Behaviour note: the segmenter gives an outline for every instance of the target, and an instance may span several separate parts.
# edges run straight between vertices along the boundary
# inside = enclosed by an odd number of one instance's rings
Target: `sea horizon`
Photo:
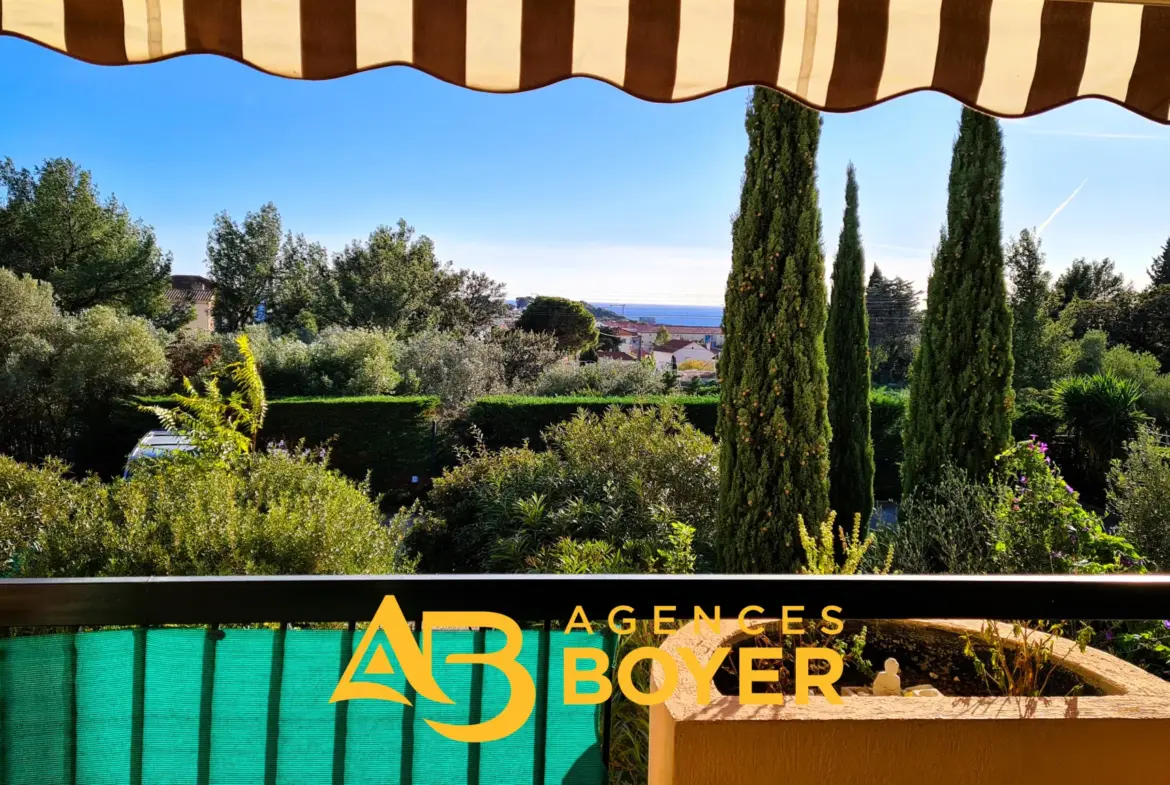
[[[646,321],[651,320],[659,324],[712,327],[720,326],[722,322],[723,307],[679,304],[650,304],[589,302],[592,306],[608,309],[622,315],[631,321]]]

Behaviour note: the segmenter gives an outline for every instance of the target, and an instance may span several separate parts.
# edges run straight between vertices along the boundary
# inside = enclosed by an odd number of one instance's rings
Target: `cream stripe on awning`
[[[763,0],[0,0],[0,33],[28,39],[88,62],[110,65],[145,62],[185,53],[215,53],[290,78],[326,79],[393,64],[408,64],[444,80],[476,89],[507,92],[532,89],[574,76],[597,77],[647,101],[682,101],[745,84],[764,84],[784,91],[819,109],[849,112],[916,89],[940,91],[996,116],[1028,116],[1088,95],[1107,98],[1160,123],[1170,122],[1170,0]]]

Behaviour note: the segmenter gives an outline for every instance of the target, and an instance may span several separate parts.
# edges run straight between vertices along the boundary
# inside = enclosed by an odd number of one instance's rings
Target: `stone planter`
[[[688,623],[661,646],[679,665],[679,683],[671,698],[650,710],[650,785],[781,783],[852,785],[941,785],[1039,783],[1170,782],[1170,767],[1163,751],[1170,736],[1170,684],[1100,650],[1079,651],[1071,641],[1058,639],[1055,654],[1071,651],[1062,666],[1101,694],[1097,697],[1020,698],[932,697],[844,697],[842,705],[831,705],[824,697],[812,696],[807,705],[797,706],[789,696],[783,705],[741,705],[736,696],[724,696],[713,686],[709,705],[696,705],[696,683],[677,652],[689,647],[703,663],[717,646],[731,646],[745,637],[730,620],[715,635],[706,624],[701,635]],[[899,628],[909,633],[959,635],[980,630],[981,622],[948,620],[881,621],[883,628]],[[656,663],[652,671],[653,689],[662,685],[663,671]],[[1001,636],[1011,637],[1010,626],[1001,625]]]

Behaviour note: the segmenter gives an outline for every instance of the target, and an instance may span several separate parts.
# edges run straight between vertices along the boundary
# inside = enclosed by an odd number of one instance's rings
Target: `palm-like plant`
[[[1125,443],[1134,439],[1141,424],[1148,418],[1140,407],[1143,391],[1139,386],[1130,381],[1106,374],[1065,378],[1056,385],[1055,396],[1066,427],[1096,467],[1106,467],[1113,458],[1117,456]]]
[[[188,378],[183,379],[184,392],[170,395],[171,406],[139,406],[140,410],[155,414],[165,428],[188,438],[200,455],[226,457],[254,451],[267,411],[267,399],[257,364],[246,335],[235,338],[241,359],[229,365],[224,371],[234,384],[234,390],[226,396],[220,388],[218,373],[205,382],[203,392],[198,391]]]

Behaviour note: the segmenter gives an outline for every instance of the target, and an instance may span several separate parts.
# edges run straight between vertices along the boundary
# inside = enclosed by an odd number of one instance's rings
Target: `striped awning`
[[[1170,122],[1170,0],[1088,2],[1080,0],[0,0],[0,32],[34,41],[89,62],[109,65],[152,61],[183,54],[216,53],[288,78],[326,79],[393,64],[406,64],[452,83],[483,91],[510,92],[534,89],[573,76],[597,77],[647,101],[682,101],[737,86],[759,84],[775,87],[820,110],[853,111],[914,90],[933,89],[998,116],[1028,116],[1082,97],[1106,98],[1160,123]]]

